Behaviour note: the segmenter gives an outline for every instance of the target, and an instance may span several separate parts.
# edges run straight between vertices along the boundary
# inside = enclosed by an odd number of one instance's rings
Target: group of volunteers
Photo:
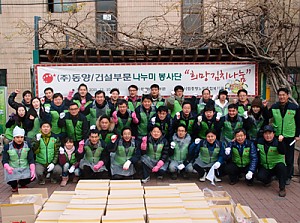
[[[80,84],[76,93],[72,90],[65,99],[61,93],[55,93],[52,88],[43,89],[45,96],[41,99],[33,96],[30,91],[23,91],[23,102],[15,102],[19,89],[9,95],[8,102],[15,111],[6,123],[5,144],[2,161],[5,171],[5,180],[12,188],[13,193],[18,191],[18,186],[23,187],[37,178],[39,184],[44,184],[48,178],[53,183],[60,182],[60,186],[65,186],[69,180],[76,182],[80,179],[101,179],[105,178],[118,179],[137,178],[146,183],[155,175],[161,180],[167,172],[174,181],[180,176],[184,178],[198,174],[200,182],[205,181],[209,171],[214,170],[214,181],[219,182],[222,176],[228,175],[230,185],[236,184],[243,176],[248,186],[252,186],[254,177],[268,187],[274,178],[279,181],[279,196],[284,197],[286,193],[285,187],[290,184],[293,172],[295,142],[300,139],[300,111],[298,106],[289,100],[289,92],[287,88],[281,88],[277,90],[278,101],[269,108],[266,101],[257,96],[250,102],[246,89],[239,89],[234,103],[229,103],[228,91],[222,88],[216,97],[212,97],[209,89],[203,89],[199,98],[196,94],[191,97],[184,97],[184,86],[176,85],[170,97],[164,98],[160,95],[160,87],[156,84],[150,85],[150,91],[138,97],[138,88],[135,84],[128,87],[128,96],[121,97],[118,88],[112,88],[108,97],[103,90],[98,90],[93,97],[85,84]]]

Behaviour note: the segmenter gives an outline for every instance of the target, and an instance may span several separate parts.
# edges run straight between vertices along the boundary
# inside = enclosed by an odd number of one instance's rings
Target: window
[[[0,86],[7,86],[7,70],[5,69],[0,69]]]
[[[53,13],[54,12],[65,12],[74,11],[72,10],[76,9],[76,0],[48,0],[48,11]]]
[[[117,35],[117,7],[116,0],[98,0],[96,4],[96,12],[97,10],[96,21],[97,41],[102,44],[104,43],[106,44],[113,43]]]
[[[0,14],[2,14],[2,4],[1,0],[0,1]]]

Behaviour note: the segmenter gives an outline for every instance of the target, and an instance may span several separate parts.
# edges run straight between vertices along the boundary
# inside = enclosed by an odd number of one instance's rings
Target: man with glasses
[[[141,103],[141,99],[142,98],[138,97],[138,87],[135,85],[130,85],[128,88],[129,96],[127,97],[125,97],[125,101],[127,98],[128,103],[128,107],[130,111],[134,112],[134,111]]]
[[[251,104],[248,98],[248,94],[247,90],[243,89],[241,89],[237,92],[238,100],[236,104],[238,105],[238,112],[240,115],[244,115],[245,111],[246,111],[250,110],[251,106]]]

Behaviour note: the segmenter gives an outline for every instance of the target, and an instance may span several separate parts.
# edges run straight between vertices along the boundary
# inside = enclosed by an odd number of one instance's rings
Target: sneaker
[[[177,173],[172,173],[171,175],[171,179],[174,180],[178,179],[177,178]]]
[[[291,180],[292,179],[288,178],[285,183],[286,185],[290,185],[291,181]]]
[[[206,171],[203,176],[200,178],[199,179],[200,182],[205,182],[207,174]]]
[[[39,179],[38,183],[40,184],[38,185],[45,185],[45,179]]]
[[[215,182],[221,182],[223,181],[219,178],[215,176],[214,179]]]
[[[278,195],[281,197],[285,197],[286,195],[286,190],[284,189],[282,189],[280,190]]]
[[[146,183],[150,181],[150,176],[149,176],[146,178],[141,180],[141,182],[145,184]]]
[[[18,187],[14,188],[13,187],[11,191],[14,193],[14,192],[18,192]]]

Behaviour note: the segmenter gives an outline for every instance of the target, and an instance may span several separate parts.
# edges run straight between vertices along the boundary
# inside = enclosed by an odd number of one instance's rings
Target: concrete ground
[[[248,187],[242,179],[237,185],[229,185],[227,177],[224,177],[223,182],[218,183],[217,186],[213,186],[208,181],[200,183],[196,177],[192,177],[188,180],[179,177],[177,180],[172,180],[168,177],[166,177],[162,180],[157,180],[156,178],[152,178],[146,185],[167,185],[171,183],[195,182],[201,190],[202,189],[207,188],[213,190],[222,190],[226,191],[231,195],[234,202],[250,206],[258,216],[258,217],[263,218],[265,217],[274,218],[281,223],[300,223],[300,188],[298,167],[295,166],[295,176],[292,180],[291,184],[286,187],[287,194],[286,197],[282,198],[278,196],[278,182],[273,181],[270,187],[264,187],[260,182],[255,182],[253,186]],[[36,181],[29,185],[29,187],[38,188],[47,187],[50,196],[55,190],[61,191],[70,190],[74,190],[76,184],[72,183],[68,183],[66,187],[60,187],[59,184],[52,184],[48,182],[44,185],[38,185]],[[7,184],[2,181],[0,185],[0,203],[9,203],[9,198],[12,194],[11,189]],[[0,170],[0,179],[4,179],[2,164]],[[298,157],[298,152],[296,152],[294,157]]]

